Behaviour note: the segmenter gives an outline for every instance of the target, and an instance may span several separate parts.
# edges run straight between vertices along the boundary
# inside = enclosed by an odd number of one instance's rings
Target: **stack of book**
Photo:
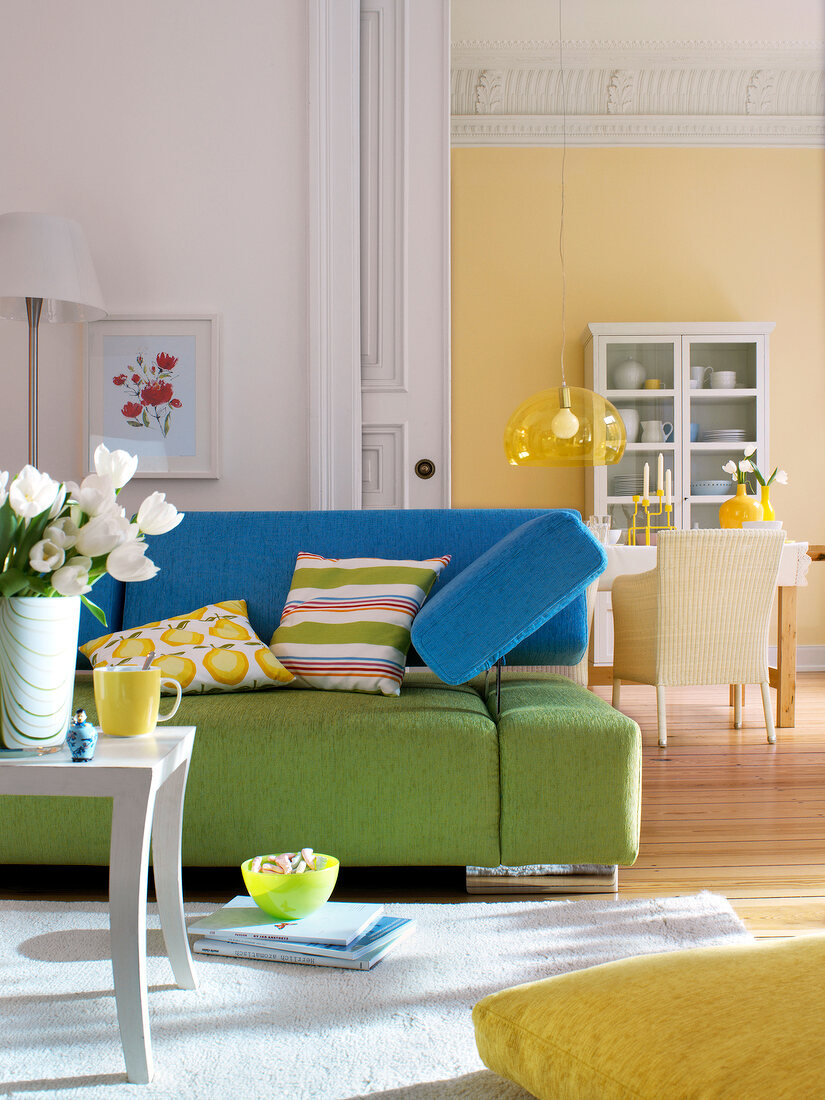
[[[195,952],[214,955],[369,970],[415,929],[415,922],[407,918],[386,916],[383,905],[366,903],[328,902],[310,916],[287,922],[278,922],[259,908],[250,897],[241,895],[236,897],[216,912],[189,925],[188,931],[203,936],[192,945]]]

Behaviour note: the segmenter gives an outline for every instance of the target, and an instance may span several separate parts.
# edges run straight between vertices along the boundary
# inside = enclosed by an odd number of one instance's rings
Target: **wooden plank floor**
[[[799,675],[795,728],[778,729],[776,746],[767,745],[758,689],[749,689],[743,713],[743,730],[733,730],[727,688],[673,689],[668,692],[668,749],[658,749],[654,688],[623,685],[621,708],[640,724],[644,746],[641,851],[634,867],[619,871],[620,896],[652,897],[710,890],[725,895],[753,933],[760,938],[790,936],[825,930],[825,673]],[[365,900],[465,902],[483,900],[483,896],[466,894],[461,868],[343,868],[335,896],[341,900]],[[0,877],[0,897],[107,900],[107,868],[67,868],[50,871],[44,892],[42,869],[5,867]],[[185,870],[184,889],[187,900],[221,903],[244,888],[237,868]],[[610,688],[596,688],[608,700]],[[507,895],[510,901],[527,895]]]
[[[759,689],[748,689],[741,731],[733,729],[727,688],[668,689],[668,748],[657,746],[655,689],[627,684],[622,687],[622,710],[637,720],[643,733],[643,805],[640,855],[634,867],[619,871],[621,896],[662,896],[708,889],[726,896],[753,934],[761,938],[796,935],[825,930],[825,674],[811,673],[798,676],[796,727],[777,730],[777,745],[767,745]],[[609,700],[609,688],[596,688],[601,696]]]

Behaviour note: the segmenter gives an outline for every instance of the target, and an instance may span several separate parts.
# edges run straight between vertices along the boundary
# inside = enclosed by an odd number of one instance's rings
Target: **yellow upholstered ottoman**
[[[814,1100],[825,1097],[825,934],[788,940],[697,949],[628,959],[507,989],[482,999],[472,1011],[480,1057],[491,1070],[520,1084],[542,1100]]]

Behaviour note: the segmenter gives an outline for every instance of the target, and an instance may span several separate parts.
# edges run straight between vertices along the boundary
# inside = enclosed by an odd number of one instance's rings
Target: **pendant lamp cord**
[[[564,239],[565,217],[565,174],[567,147],[566,122],[566,94],[563,62],[562,17],[562,0],[558,0],[559,73],[561,97],[562,121],[562,146],[560,204],[559,250],[562,285],[561,320],[561,368],[562,384],[566,389],[565,362],[566,328],[566,273]]]

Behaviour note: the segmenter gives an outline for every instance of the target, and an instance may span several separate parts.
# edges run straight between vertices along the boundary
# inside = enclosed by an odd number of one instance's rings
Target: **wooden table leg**
[[[776,677],[777,701],[776,726],[781,727],[792,727],[795,722],[795,702],[797,643],[797,588],[792,586],[779,586],[778,593],[777,672]]]
[[[118,1019],[128,1080],[134,1083],[147,1083],[152,1080],[153,1069],[147,1000],[146,967],[146,905],[149,841],[154,804],[154,792],[151,787],[151,776],[147,775],[142,785],[114,796],[113,803],[109,882],[110,928],[114,985]]]
[[[177,986],[187,989],[197,989],[197,979],[193,969],[183,910],[181,866],[181,842],[184,796],[189,760],[187,759],[163,784],[157,794],[152,832],[152,847],[154,880],[159,912],[167,952]]]

